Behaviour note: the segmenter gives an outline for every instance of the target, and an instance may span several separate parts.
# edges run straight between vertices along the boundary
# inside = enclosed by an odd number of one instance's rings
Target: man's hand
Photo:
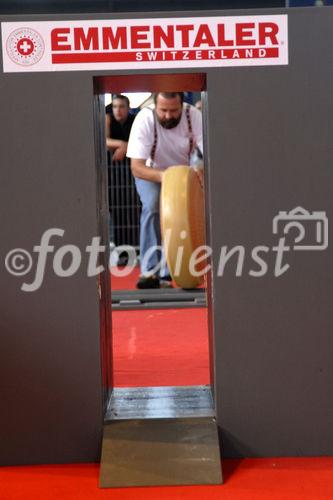
[[[201,163],[202,164],[195,165],[193,168],[199,179],[200,184],[203,188],[204,184],[204,175],[203,164]]]
[[[127,150],[127,142],[123,141],[119,141],[121,144],[113,151],[112,156],[112,161],[121,161],[125,158]]]
[[[154,182],[160,183],[162,182],[164,170],[162,169],[147,167],[146,164],[146,160],[142,159],[138,159],[132,158],[131,161],[131,168],[133,176],[142,179]]]

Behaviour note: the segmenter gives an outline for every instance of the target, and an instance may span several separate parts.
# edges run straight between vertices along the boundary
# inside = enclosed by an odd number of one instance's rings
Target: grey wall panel
[[[59,278],[53,274],[51,256],[49,256],[44,281],[39,291],[28,293],[20,291],[21,282],[33,282],[36,258],[31,272],[25,277],[12,277],[1,265],[1,362],[0,366],[1,394],[0,426],[1,430],[1,463],[23,463],[98,460],[102,423],[98,293],[96,278],[86,278],[87,259],[84,255],[80,271],[72,278]],[[50,242],[57,248],[64,244],[75,244],[84,252],[85,247],[97,233],[97,215],[95,157],[93,134],[93,95],[91,79],[83,79],[78,75],[45,75],[24,75],[22,79],[9,74],[1,78],[0,106],[2,123],[1,144],[1,262],[9,250],[18,247],[31,251],[33,246],[39,244],[42,233],[48,228],[57,227],[65,230],[64,237],[54,236]]]
[[[273,276],[275,255],[271,251],[267,260],[271,271],[263,278],[248,277],[249,269],[259,269],[251,260],[251,249],[257,245],[275,246],[278,237],[272,235],[272,219],[281,210],[289,210],[300,205],[309,210],[325,210],[329,219],[332,215],[333,156],[331,132],[333,127],[332,110],[333,68],[329,55],[332,39],[333,10],[312,13],[293,12],[289,14],[290,62],[289,67],[237,68],[209,74],[208,87],[210,130],[209,142],[211,154],[211,223],[216,267],[219,247],[224,246],[244,245],[246,250],[245,270],[242,277],[235,277],[235,267],[230,260],[223,278],[214,279],[217,407],[224,452],[228,456],[307,455],[332,454],[333,432],[333,403],[332,396],[333,366],[331,362],[333,352],[332,281],[332,251],[290,252],[285,258],[292,268],[278,279]]]

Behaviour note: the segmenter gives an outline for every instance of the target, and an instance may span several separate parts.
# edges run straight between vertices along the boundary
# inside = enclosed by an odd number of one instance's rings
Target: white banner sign
[[[241,16],[116,20],[54,21],[1,23],[2,36],[3,72],[64,71],[87,70],[116,70],[166,68],[179,68],[263,65],[288,65],[288,31],[286,14],[285,15]]]

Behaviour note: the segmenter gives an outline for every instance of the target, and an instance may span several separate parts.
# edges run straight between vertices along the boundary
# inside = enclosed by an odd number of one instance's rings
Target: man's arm
[[[109,130],[111,130],[111,119],[110,114],[107,113],[105,117],[106,144],[108,150],[112,152],[112,161],[120,161],[124,159],[126,155],[127,147],[127,142],[120,140],[114,139],[110,136],[107,135]]]
[[[146,160],[142,159],[131,158],[131,169],[133,176],[142,179],[154,182],[161,183],[163,176],[163,171],[162,169],[147,167],[146,164]]]
[[[192,125],[193,135],[195,143],[202,155],[203,155],[203,133],[202,112],[197,109],[193,107],[191,107],[191,115]]]

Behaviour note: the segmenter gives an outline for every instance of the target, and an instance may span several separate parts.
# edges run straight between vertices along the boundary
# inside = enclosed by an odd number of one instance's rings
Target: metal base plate
[[[112,291],[112,309],[115,310],[152,309],[179,308],[185,308],[206,307],[206,290],[202,288],[190,290],[176,289],[160,289],[138,290],[124,290]]]
[[[213,417],[201,418],[146,419],[134,420],[115,420],[105,423],[100,474],[100,484],[101,488],[117,487],[217,484],[222,484],[221,464],[217,428]]]
[[[105,418],[105,420],[124,419],[159,418],[184,417],[214,417],[213,401],[210,386],[200,385],[202,386],[177,386],[118,388],[113,389],[112,395],[110,400]]]

